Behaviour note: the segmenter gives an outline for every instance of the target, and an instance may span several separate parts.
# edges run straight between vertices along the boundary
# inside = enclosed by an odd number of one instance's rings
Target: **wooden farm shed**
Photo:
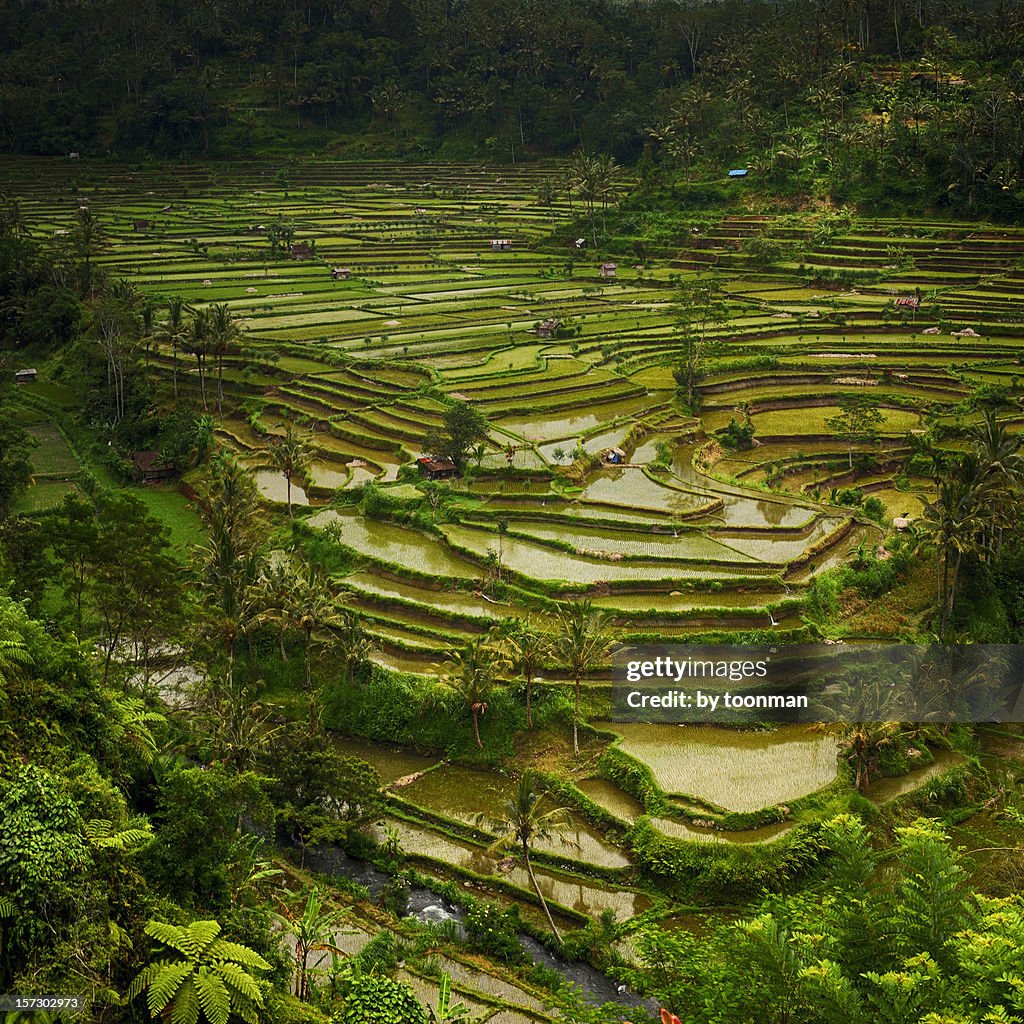
[[[607,262],[600,265],[600,276],[607,279],[616,278],[617,264],[613,262]]]
[[[350,276],[352,272],[349,267],[332,267],[331,274],[333,280],[347,280]]]
[[[150,229],[150,221],[146,219],[135,219],[133,222],[133,227],[136,232],[145,231]]]
[[[313,258],[313,249],[310,243],[304,241],[295,243],[290,246],[289,253],[291,259],[296,260],[307,260]]]
[[[536,332],[539,337],[548,338],[553,336],[562,328],[563,324],[561,320],[556,318],[549,318],[539,323],[536,328]]]
[[[163,461],[158,453],[153,451],[139,451],[134,453],[132,458],[134,473],[137,479],[141,482],[146,483],[162,481],[174,477],[176,471],[172,465]]]
[[[35,383],[37,379],[38,373],[35,368],[27,368],[15,371],[14,376],[16,383]]]
[[[417,459],[417,466],[422,476],[429,480],[447,479],[456,476],[456,466],[449,460],[424,456]]]
[[[490,242],[490,249],[493,251],[504,251],[512,249],[512,239],[492,239]]]

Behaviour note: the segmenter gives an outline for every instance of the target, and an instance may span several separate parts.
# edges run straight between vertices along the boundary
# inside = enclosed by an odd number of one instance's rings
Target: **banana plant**
[[[440,980],[436,1007],[429,1007],[430,1024],[472,1024],[472,1019],[468,1008],[461,1002],[451,1003],[451,976],[445,972]]]

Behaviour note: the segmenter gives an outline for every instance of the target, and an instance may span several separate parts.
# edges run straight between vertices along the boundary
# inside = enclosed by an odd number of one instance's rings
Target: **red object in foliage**
[[[662,1008],[660,1014],[662,1024],[682,1024],[682,1023],[679,1017]]]

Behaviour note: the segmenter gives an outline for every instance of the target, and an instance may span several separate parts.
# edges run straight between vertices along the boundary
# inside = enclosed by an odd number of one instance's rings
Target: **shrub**
[[[517,934],[521,926],[517,907],[513,906],[504,910],[494,903],[480,902],[471,907],[466,913],[465,926],[470,949],[509,964],[524,964],[528,958],[518,939]]]
[[[869,497],[863,503],[862,510],[865,515],[880,523],[884,522],[887,517],[887,510],[885,505],[878,497]]]
[[[384,976],[376,975],[363,975],[352,982],[341,1013],[332,1017],[332,1024],[426,1024],[425,1012],[409,987]]]
[[[755,429],[752,423],[738,424],[734,418],[730,418],[729,424],[715,433],[724,447],[737,451],[746,450],[752,447]]]

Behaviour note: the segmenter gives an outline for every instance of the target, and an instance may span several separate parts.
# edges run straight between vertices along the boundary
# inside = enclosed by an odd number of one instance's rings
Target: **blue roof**
[[[748,169],[733,169],[728,171],[728,177],[745,177],[748,173]]]

